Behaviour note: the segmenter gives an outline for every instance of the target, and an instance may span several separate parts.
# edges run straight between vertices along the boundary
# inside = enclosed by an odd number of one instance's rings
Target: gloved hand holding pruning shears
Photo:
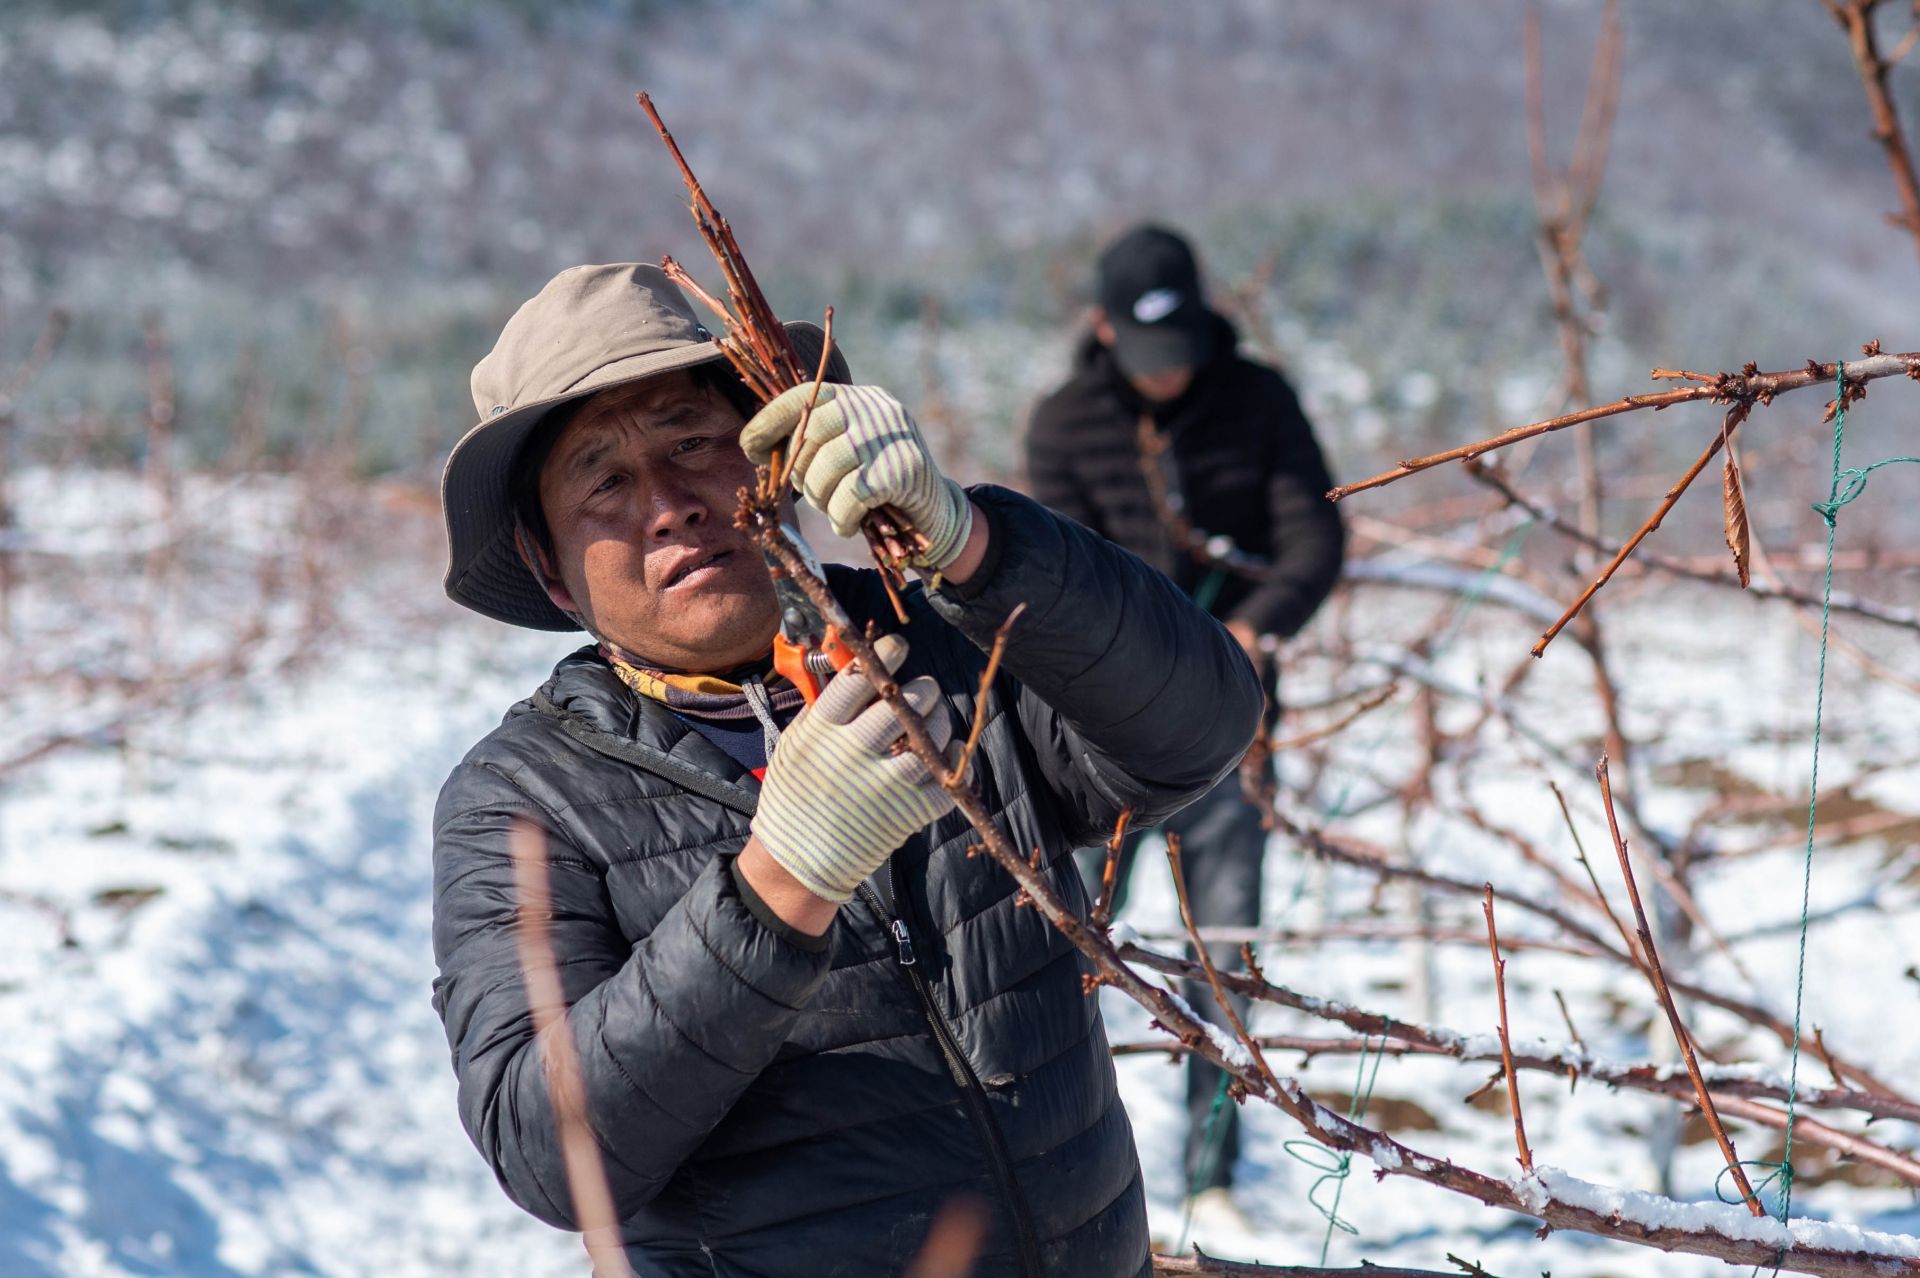
[[[768,556],[781,617],[774,667],[800,688],[809,706],[784,733],[768,771],[752,828],[759,843],[809,891],[828,900],[843,901],[909,837],[954,804],[922,759],[898,749],[904,729],[863,670],[845,670],[853,655],[839,637],[850,622],[837,608],[823,612],[772,554]],[[910,565],[937,572],[958,557],[972,524],[972,507],[962,489],[939,472],[914,422],[899,401],[875,387],[823,386],[792,465],[793,482],[844,536],[854,533],[869,510],[891,505],[925,538],[926,547]],[[774,399],[747,424],[740,441],[749,458],[761,466],[792,437],[812,387],[803,385]],[[907,681],[901,689],[909,706],[924,718],[936,747],[945,750],[953,735],[945,702],[931,677]],[[875,646],[890,675],[905,660],[908,645],[897,636],[885,636]],[[781,532],[816,577],[820,566],[796,528],[783,523]]]

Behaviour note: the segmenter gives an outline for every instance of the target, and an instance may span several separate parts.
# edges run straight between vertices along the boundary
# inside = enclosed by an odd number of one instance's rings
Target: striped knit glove
[[[857,664],[832,677],[815,703],[803,711],[781,735],[765,778],[751,830],[772,857],[816,896],[843,903],[905,840],[954,806],[920,758],[891,748],[904,732],[892,708],[880,700]],[[946,706],[933,679],[923,676],[903,684],[905,698],[925,719],[936,744],[944,751],[952,735]],[[890,672],[898,669],[908,652],[905,640],[889,635],[875,645]]]
[[[913,566],[938,572],[957,558],[971,529],[972,506],[960,486],[940,472],[913,418],[896,398],[875,386],[823,385],[805,432],[793,470],[794,483],[842,536],[854,536],[864,515],[882,505],[895,506],[930,543],[926,552],[912,561]],[[785,441],[798,426],[811,385],[792,388],[769,403],[747,423],[740,444],[754,463],[764,465],[772,449]]]

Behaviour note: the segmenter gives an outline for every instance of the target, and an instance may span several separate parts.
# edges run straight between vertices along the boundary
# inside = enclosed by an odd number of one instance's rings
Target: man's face
[[[751,482],[754,470],[738,445],[743,418],[721,395],[698,388],[687,372],[675,372],[591,398],[557,439],[539,474],[539,498],[554,543],[554,560],[542,575],[557,606],[581,615],[595,633],[653,664],[696,672],[719,672],[767,653],[778,624],[772,584],[755,545],[732,523],[739,489]]]
[[[1138,373],[1122,369],[1123,375],[1141,397],[1152,403],[1169,403],[1179,398],[1192,384],[1195,370],[1187,366],[1179,366],[1151,374]]]
[[[1151,403],[1165,404],[1180,398],[1192,385],[1197,370],[1189,366],[1180,366],[1149,374],[1139,373],[1120,366],[1122,375],[1137,393]],[[1097,340],[1109,349],[1113,348],[1116,334],[1111,322],[1102,310],[1094,308],[1094,331]]]

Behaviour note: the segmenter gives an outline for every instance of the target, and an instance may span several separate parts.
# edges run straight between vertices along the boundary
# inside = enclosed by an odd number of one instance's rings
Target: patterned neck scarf
[[[660,703],[682,717],[718,721],[754,719],[761,725],[765,758],[771,759],[781,734],[780,718],[798,711],[805,703],[800,689],[773,670],[770,656],[750,665],[730,671],[727,676],[675,672],[644,665],[616,645],[602,639],[599,649],[623,682],[638,695]],[[764,765],[754,771],[756,778],[764,775]]]
[[[635,694],[663,704],[680,714],[715,720],[767,719],[767,712],[783,713],[796,710],[804,704],[800,690],[783,677],[773,672],[768,658],[720,675],[682,673],[651,666],[604,639],[599,649],[621,679]]]

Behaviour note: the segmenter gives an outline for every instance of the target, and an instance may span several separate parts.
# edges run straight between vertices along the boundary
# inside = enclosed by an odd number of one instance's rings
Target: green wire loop
[[[1776,1185],[1780,1186],[1782,1199],[1790,1198],[1791,1185],[1794,1177],[1792,1165],[1786,1161],[1743,1160],[1738,1165],[1743,1168],[1760,1169],[1770,1169],[1766,1176],[1751,1184],[1754,1195],[1764,1203],[1767,1190]],[[1731,1195],[1726,1191],[1725,1183],[1732,1173],[1732,1166],[1722,1168],[1714,1183],[1715,1196],[1723,1203],[1731,1204],[1745,1203],[1746,1199],[1737,1193]]]
[[[1350,1173],[1351,1155],[1338,1154],[1310,1139],[1300,1138],[1283,1142],[1283,1150],[1304,1165],[1323,1173],[1308,1189],[1307,1200],[1329,1223],[1329,1238],[1333,1228],[1357,1237],[1358,1229],[1352,1223],[1338,1216],[1339,1190]],[[1331,1205],[1321,1202],[1318,1194],[1329,1181],[1336,1185],[1336,1197]],[[1320,1258],[1323,1266],[1328,1255],[1325,1244]]]
[[[1282,1148],[1291,1157],[1322,1174],[1308,1188],[1306,1201],[1328,1221],[1319,1262],[1321,1268],[1326,1265],[1334,1230],[1357,1236],[1358,1228],[1338,1215],[1345,1182],[1351,1172],[1352,1153],[1336,1153],[1312,1139],[1294,1139],[1284,1143]],[[1370,1053],[1367,1047],[1367,1036],[1363,1036],[1347,1120],[1358,1124],[1369,1107],[1392,1022],[1387,1018],[1379,1049]],[[1333,1186],[1332,1204],[1321,1203],[1319,1195],[1330,1182]],[[1371,1074],[1367,1070],[1369,1054],[1372,1058]]]
[[[1920,463],[1920,457],[1901,456],[1883,460],[1862,468],[1851,468],[1836,471],[1832,494],[1829,501],[1811,503],[1811,508],[1819,514],[1830,529],[1834,528],[1838,510],[1858,498],[1863,493],[1869,473],[1886,466],[1901,463]],[[1846,486],[1841,489],[1839,481],[1842,476],[1847,478]]]

